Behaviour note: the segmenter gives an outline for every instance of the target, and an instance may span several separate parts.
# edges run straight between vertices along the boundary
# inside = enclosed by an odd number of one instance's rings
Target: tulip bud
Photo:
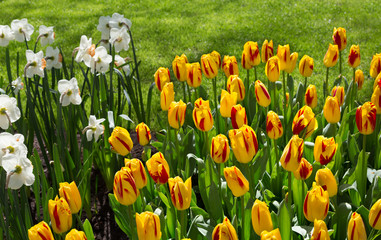
[[[139,240],[160,240],[161,238],[162,233],[161,232],[161,228],[159,216],[151,212],[146,211],[140,214],[136,213],[136,224],[138,236]]]
[[[336,98],[339,104],[339,106],[342,106],[344,102],[344,98],[345,94],[344,92],[344,88],[340,86],[336,86],[332,89],[331,94],[332,96]]]
[[[217,68],[220,68],[221,66],[221,58],[220,54],[216,51],[212,51],[210,54],[213,58],[216,64],[217,64]]]
[[[151,135],[149,127],[144,123],[142,122],[136,126],[136,131],[139,144],[143,146],[148,144],[149,143],[151,139]]]
[[[310,107],[305,105],[298,111],[293,120],[292,129],[294,135],[299,135],[304,138],[307,138],[311,136],[314,131],[318,128],[318,124],[314,113]]]
[[[279,63],[280,70],[281,70],[285,71],[290,63],[290,49],[289,44],[283,46],[279,45],[278,44],[277,55],[278,59],[280,64]]]
[[[280,161],[282,166],[285,170],[293,172],[298,169],[300,163],[303,155],[304,142],[303,139],[298,137],[298,135],[294,135],[290,140],[284,149]]]
[[[379,199],[371,208],[369,212],[369,223],[371,227],[377,230],[381,230],[381,217],[380,219],[381,213],[381,199]]]
[[[236,231],[231,223],[227,217],[226,216],[222,223],[218,224],[214,229],[212,235],[212,239],[215,240],[238,240],[238,237]]]
[[[286,92],[286,107],[288,107],[289,99],[289,94],[290,93]]]
[[[358,107],[356,113],[356,124],[358,129],[361,134],[366,135],[372,134],[375,128],[376,122],[376,118],[377,110],[375,105],[371,102],[367,102],[360,106]]]
[[[364,75],[362,70],[358,69],[357,69],[355,73],[355,82],[357,83],[358,89],[359,90],[361,90],[364,82]]]
[[[174,74],[177,79],[178,80],[182,82],[187,80],[187,69],[186,65],[188,62],[187,58],[184,53],[179,57],[180,56],[176,56],[172,63],[172,66]]]
[[[230,93],[224,90],[221,91],[220,108],[220,112],[222,117],[231,117],[231,110],[233,106],[237,104],[237,93],[235,92]]]
[[[136,185],[135,179],[134,179],[130,168],[126,167],[122,167],[115,175],[114,179],[113,192],[117,201],[121,204],[127,206],[133,204],[137,199],[139,195],[139,190]]]
[[[216,57],[214,57],[210,54],[203,54],[201,58],[201,64],[202,70],[204,74],[208,79],[212,79],[216,77],[218,73],[219,66],[217,62],[216,61]]]
[[[255,83],[255,93],[257,102],[260,106],[265,107],[269,106],[271,102],[271,98],[269,93],[266,87],[260,80],[256,80]]]
[[[356,212],[353,212],[351,216],[351,218],[348,224],[347,235],[347,239],[354,240],[363,240],[367,239],[367,236],[365,226],[363,221],[361,215]]]
[[[291,54],[290,57],[290,63],[288,64],[286,69],[284,70],[288,73],[291,74],[294,70],[296,66],[296,63],[298,58],[298,54],[299,53],[295,52]]]
[[[79,191],[75,182],[74,181],[69,184],[68,182],[59,183],[59,194],[61,198],[64,198],[69,205],[72,214],[75,214],[79,212],[82,206],[82,202],[81,197]]]
[[[75,229],[73,229],[66,235],[65,240],[87,240],[87,238],[84,232],[83,231],[79,231]]]
[[[318,101],[317,93],[315,85],[309,85],[307,88],[305,95],[305,104],[313,109],[314,108],[317,106],[317,99]]]
[[[304,55],[300,61],[299,64],[299,70],[301,75],[305,77],[310,77],[312,74],[314,66],[314,63],[313,58],[310,57],[306,55]]]
[[[186,64],[187,70],[187,84],[191,87],[196,88],[200,86],[201,84],[202,78],[202,74],[200,65],[197,61],[196,63],[191,63]]]
[[[324,64],[327,68],[335,66],[338,60],[339,56],[339,50],[337,45],[335,45],[329,44],[329,47],[325,55],[323,60]]]
[[[338,100],[334,97],[328,96],[326,99],[323,111],[324,116],[327,121],[328,122],[332,124],[339,122],[340,120],[341,115],[340,114],[340,108]]]
[[[370,74],[372,78],[376,78],[381,71],[381,53],[374,55],[373,56],[370,66]]]
[[[330,238],[327,227],[324,221],[322,220],[316,220],[315,218],[314,225],[313,233],[311,239],[312,240],[330,240]]]
[[[218,135],[212,138],[211,145],[211,150],[210,154],[213,160],[217,163],[223,163],[227,161],[229,157],[230,151],[230,149],[227,137],[225,135],[221,134]]]
[[[273,230],[273,225],[270,212],[266,203],[256,199],[253,205],[251,213],[252,223],[253,228],[256,234],[260,236],[263,231],[269,231]]]
[[[115,127],[111,135],[108,140],[111,146],[111,149],[115,151],[119,154],[123,156],[127,155],[131,150],[133,146],[133,143],[130,137],[130,135],[128,131],[124,128],[120,127],[116,126],[118,127]]]
[[[274,112],[272,111],[267,112],[266,127],[267,134],[271,139],[275,139],[275,140],[279,138],[283,135],[283,129],[282,124],[280,120],[278,115]]]
[[[337,193],[337,182],[330,169],[326,168],[322,169],[319,169],[316,173],[315,180],[317,184],[317,185],[321,186],[324,190],[328,191],[329,197],[332,197],[336,195]]]
[[[268,42],[267,38],[263,43],[261,51],[262,61],[263,63],[267,63],[268,60],[274,55],[273,50],[273,41]]]
[[[54,239],[53,235],[49,226],[46,222],[42,221],[41,222],[35,225],[28,230],[28,236],[29,240],[54,240]]]
[[[277,228],[269,232],[267,231],[266,230],[261,233],[261,240],[282,240],[280,233],[279,228]]]
[[[175,94],[173,84],[172,82],[167,82],[162,89],[160,96],[160,100],[161,108],[163,111],[168,111],[170,105],[174,100],[174,96]]]
[[[335,44],[338,45],[338,49],[341,51],[345,49],[347,44],[346,30],[344,28],[338,27],[340,28],[334,28],[333,33],[333,34],[332,38]]]
[[[380,86],[376,86],[376,87],[373,92],[371,99],[371,101],[375,106],[377,110],[377,114],[381,114],[381,88]]]
[[[138,189],[141,189],[146,186],[147,182],[147,177],[145,169],[142,162],[138,159],[134,158],[135,159],[126,159],[128,158],[124,159],[125,167],[128,167],[131,171],[131,173],[135,181],[135,183]]]
[[[304,158],[302,158],[302,159],[297,170],[293,172],[294,176],[297,180],[305,180],[309,178],[312,172],[313,168],[311,164]]]
[[[192,186],[191,177],[188,178],[185,182],[185,184],[182,179],[183,178],[177,177],[173,178],[169,178],[168,182],[169,188],[171,195],[171,199],[173,204],[177,210],[184,210],[189,208],[190,206],[192,194]]]
[[[156,85],[159,91],[161,92],[163,87],[166,83],[170,82],[170,73],[168,68],[161,67],[155,72],[154,76]]]
[[[324,136],[320,135],[321,136],[317,136],[315,141],[314,148],[314,155],[315,161],[319,162],[321,165],[325,165],[332,161],[333,158],[336,152],[338,146],[339,145],[335,143],[335,139],[333,137],[329,138],[325,138]]]
[[[242,55],[241,63],[244,69],[250,69],[254,66],[256,66],[260,64],[261,58],[257,42],[255,42],[249,41],[245,43],[244,48]]]
[[[213,126],[213,118],[211,112],[211,110],[209,104],[209,100],[204,101],[201,97],[195,101],[195,105],[192,116],[193,116],[194,123],[197,128],[202,131],[209,131]]]
[[[244,124],[247,125],[247,118],[245,108],[243,107],[239,104],[232,106],[231,115],[231,119],[232,125],[234,129],[237,129],[243,126]]]
[[[162,153],[158,152],[159,153],[154,154],[146,163],[147,168],[150,175],[154,181],[158,184],[163,184],[167,183],[169,176],[170,173],[169,166]]]
[[[305,218],[309,221],[314,223],[315,219],[317,220],[324,220],[327,215],[329,206],[329,196],[328,192],[323,189],[323,188],[319,186],[314,182],[311,190],[307,192],[304,202],[303,210]]]
[[[238,70],[238,66],[237,61],[235,57],[236,56],[231,56],[225,55],[223,59],[222,66],[222,68],[224,72],[226,77],[228,77],[231,75],[237,75],[239,74]]]
[[[232,94],[234,91],[237,95],[237,100],[238,102],[242,101],[245,97],[245,87],[242,81],[238,76],[239,75],[230,75],[227,81],[227,89],[230,94]]]
[[[69,205],[65,199],[63,198],[58,198],[58,196],[56,196],[55,200],[49,200],[48,205],[49,213],[53,230],[55,233],[60,234],[66,232],[71,228],[72,224],[72,214]]]
[[[348,58],[348,64],[351,66],[349,67],[355,68],[359,66],[360,64],[360,50],[359,45],[352,45],[350,49],[350,52]]]
[[[275,82],[279,79],[280,73],[280,62],[278,57],[276,56],[269,58],[266,64],[265,71],[265,73],[269,81],[274,82]]]
[[[168,119],[169,125],[173,128],[178,129],[184,124],[186,109],[186,104],[181,100],[178,102],[172,102],[169,107],[168,112]]]
[[[249,189],[249,183],[248,181],[242,173],[237,167],[233,166],[234,167],[228,167],[224,168],[224,175],[229,188],[232,192],[235,197],[240,197],[244,195]]]
[[[239,162],[243,163],[247,163],[251,161],[258,150],[258,144],[256,135],[254,131],[250,126],[244,125],[242,127],[238,129],[234,129],[229,131],[229,138],[231,143],[231,147],[233,151],[234,155]]]

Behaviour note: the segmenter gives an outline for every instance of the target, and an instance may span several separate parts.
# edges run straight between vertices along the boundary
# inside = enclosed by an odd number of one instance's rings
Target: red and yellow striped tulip
[[[234,166],[230,167],[228,167],[224,168],[224,175],[229,188],[232,192],[235,197],[240,197],[244,195],[249,189],[249,182],[238,168]]]
[[[131,159],[126,159],[128,158],[124,159],[125,167],[128,167],[131,171],[131,173],[135,181],[135,183],[138,189],[141,189],[146,186],[147,182],[147,177],[145,169],[143,164],[140,160],[135,158]]]
[[[155,83],[157,87],[160,92],[162,91],[162,89],[166,83],[170,82],[170,73],[168,68],[161,67],[155,72],[154,76],[155,80]]]
[[[122,167],[115,175],[114,179],[113,192],[117,201],[121,204],[127,206],[133,204],[137,199],[139,195],[139,190],[137,187],[134,177],[133,177],[131,169],[127,167]]]
[[[54,240],[54,239],[53,235],[49,226],[46,222],[42,221],[41,222],[31,227],[28,231],[28,236],[29,240]]]
[[[48,208],[51,221],[52,228],[55,233],[60,234],[66,232],[71,228],[72,224],[72,214],[69,205],[65,199],[63,198],[58,198],[58,196],[56,196],[55,200],[49,200],[48,204]]]
[[[169,188],[171,195],[171,199],[173,204],[177,210],[184,210],[189,208],[190,206],[192,194],[192,186],[191,177],[188,178],[185,182],[185,184],[182,179],[183,178],[177,176],[177,177],[173,178],[169,178],[168,183]]]
[[[294,135],[299,135],[304,138],[307,138],[311,136],[314,131],[318,128],[318,124],[314,113],[310,107],[305,105],[298,111],[293,120],[292,129]]]
[[[225,135],[221,134],[218,135],[212,138],[211,145],[210,154],[215,163],[223,163],[227,161],[229,157],[230,151],[229,143],[227,138]]]
[[[361,134],[366,135],[372,134],[375,128],[376,124],[376,119],[377,109],[375,105],[371,102],[367,102],[360,106],[358,107],[356,113],[356,124],[358,129]]]
[[[237,94],[236,92],[232,92],[231,94],[225,90],[223,90],[221,91],[220,108],[220,112],[222,117],[231,117],[231,110],[233,106],[237,104]]]
[[[227,81],[227,89],[230,94],[232,94],[234,91],[237,95],[237,100],[238,102],[242,101],[245,97],[245,87],[242,80],[237,76],[239,75],[230,75]]]
[[[247,125],[247,118],[245,108],[243,107],[239,104],[235,105],[234,105],[231,110],[231,122],[234,129],[237,129],[243,126],[244,124]]]
[[[338,188],[336,179],[335,178],[330,169],[326,168],[322,169],[319,169],[316,173],[315,180],[317,184],[318,185],[328,192],[330,198],[336,195],[337,195],[337,188]]]
[[[290,62],[285,70],[287,73],[291,74],[294,70],[296,66],[296,63],[298,58],[298,54],[299,53],[295,52],[291,54],[290,57]]]
[[[162,235],[161,230],[161,226],[159,216],[151,212],[146,211],[140,214],[136,213],[136,224],[138,236],[139,240],[160,240]]]
[[[238,240],[238,237],[236,231],[231,223],[227,217],[225,217],[222,223],[218,224],[214,229],[212,235],[212,239],[215,240]]]
[[[265,73],[269,81],[274,82],[275,82],[279,79],[280,73],[280,61],[278,57],[276,56],[272,56],[274,57],[269,58],[267,62],[266,63],[265,69]]]
[[[238,64],[235,56],[231,56],[225,55],[223,59],[222,66],[222,68],[224,72],[226,77],[228,77],[231,75],[239,75],[238,66]]]
[[[258,144],[256,135],[254,131],[250,126],[244,125],[242,127],[238,129],[234,129],[229,131],[229,138],[231,143],[231,147],[233,151],[234,155],[239,162],[243,163],[247,163],[251,161],[257,152],[258,150]]]
[[[335,66],[339,58],[339,50],[337,45],[329,44],[329,47],[324,57],[323,61],[325,66],[328,68]]]
[[[172,102],[169,107],[168,112],[168,119],[169,125],[173,128],[178,129],[184,124],[185,118],[186,108],[186,104],[181,100],[178,102]]]
[[[370,66],[370,74],[372,78],[376,78],[381,71],[381,53],[373,55],[373,57]]]
[[[360,58],[360,50],[359,45],[352,45],[350,49],[350,52],[348,58],[348,63],[350,67],[355,68],[359,66],[360,64],[361,59]]]
[[[211,112],[211,110],[209,104],[209,100],[204,101],[201,97],[195,101],[195,105],[192,116],[193,116],[194,123],[197,128],[202,131],[209,131],[213,126],[213,118]]]
[[[262,61],[263,63],[267,63],[267,62],[270,58],[274,56],[273,49],[273,42],[271,39],[269,43],[267,39],[263,42],[263,44],[261,49],[261,53]]]
[[[119,154],[123,156],[127,155],[131,150],[133,146],[133,142],[132,141],[129,132],[124,128],[118,126],[116,127],[115,127],[111,135],[108,140],[111,146],[111,149]]]
[[[219,66],[217,62],[216,61],[216,57],[211,55],[212,54],[203,54],[201,58],[201,67],[204,74],[208,79],[212,79],[216,77],[218,73]]]
[[[146,162],[147,169],[150,175],[155,182],[155,183],[160,184],[164,184],[168,182],[168,180],[170,172],[169,166],[162,153],[160,152],[159,152],[155,154]]]
[[[277,228],[269,232],[267,231],[266,230],[261,233],[261,240],[282,240],[281,235],[279,229],[280,228]]]
[[[135,129],[137,134],[137,137],[139,144],[143,146],[148,144],[149,143],[151,139],[151,135],[149,127],[144,123],[143,122],[139,124],[138,124]]]
[[[381,199],[380,199],[375,203],[374,203],[369,212],[369,225],[373,228],[377,230],[381,230]]]
[[[255,83],[255,94],[257,102],[260,106],[265,107],[269,106],[271,102],[271,98],[269,93],[266,87],[260,80],[256,80]]]
[[[314,148],[314,155],[315,161],[319,162],[321,165],[325,165],[332,161],[332,160],[335,155],[338,145],[333,137],[329,138],[323,137],[325,136],[319,135],[321,136],[317,136],[315,141]]]
[[[260,236],[263,231],[272,231],[273,229],[273,225],[270,212],[266,203],[256,199],[253,205],[251,213],[252,223],[253,228],[256,234]]]
[[[347,239],[354,240],[363,240],[367,239],[367,236],[365,226],[363,221],[361,215],[356,212],[353,212],[351,216],[351,218],[348,224],[347,235]]]
[[[345,49],[347,45],[347,40],[346,31],[345,29],[341,27],[337,28],[335,27],[333,31],[333,35],[332,38],[335,44],[338,45],[339,50],[341,51]]]
[[[261,60],[261,58],[257,42],[249,41],[245,43],[243,53],[242,51],[242,56],[241,63],[243,68],[246,69],[250,69],[254,66],[256,66],[260,64]]]
[[[64,198],[69,205],[72,214],[75,214],[79,212],[82,206],[82,201],[80,193],[77,186],[75,182],[74,181],[69,184],[68,182],[59,183],[59,194],[61,198]]]
[[[299,166],[303,155],[304,142],[303,139],[298,137],[298,135],[294,135],[290,140],[284,149],[280,161],[282,166],[285,170],[293,172],[298,169]]]
[[[317,106],[317,99],[318,101],[317,93],[315,85],[309,85],[307,88],[305,95],[305,104],[313,109],[314,108]]]
[[[221,57],[219,53],[218,52],[214,50],[214,52],[213,50],[210,54],[213,58],[214,59],[216,64],[217,64],[217,67],[220,68],[221,66],[222,61],[221,63]]]
[[[330,240],[330,238],[327,227],[324,221],[322,220],[316,220],[315,218],[314,225],[314,229],[312,235],[311,240]]]
[[[304,55],[300,61],[299,64],[299,70],[301,75],[305,77],[310,77],[312,74],[314,66],[314,62],[313,58],[310,57],[306,55]]]
[[[378,85],[377,85],[373,92],[371,99],[371,102],[375,105],[377,110],[377,114],[381,114],[381,87]]]
[[[309,178],[312,173],[313,168],[311,164],[304,158],[302,158],[302,159],[297,170],[293,172],[294,176],[297,180],[305,180]]]
[[[307,194],[304,201],[303,209],[304,215],[307,220],[311,222],[314,222],[316,218],[316,220],[324,220],[328,213],[329,205],[329,196],[328,192],[323,189],[323,188],[319,186],[314,182],[311,190],[307,192]]]
[[[288,43],[287,45],[281,46],[283,45],[278,45],[277,54],[277,56],[279,60],[280,65],[279,66],[281,71],[282,71],[286,70],[288,66],[291,62],[290,61],[290,48]]]
[[[160,96],[160,101],[161,109],[164,111],[168,111],[170,105],[174,100],[175,93],[174,91],[174,87],[172,82],[167,82],[162,89]]]
[[[188,63],[186,64],[187,70],[187,84],[191,87],[196,88],[200,86],[202,81],[202,73],[200,64],[197,62],[193,63]]]
[[[180,55],[182,56],[176,56],[172,63],[172,67],[174,74],[177,79],[178,80],[182,82],[187,80],[187,69],[186,65],[188,62],[187,58],[185,54]]]
[[[358,69],[355,72],[355,81],[357,84],[358,90],[361,90],[364,82],[364,75],[362,70]]]
[[[342,106],[344,102],[345,96],[344,88],[340,86],[336,86],[332,89],[331,94],[332,96],[336,98],[339,104],[339,106]]]
[[[283,129],[282,124],[280,120],[278,115],[274,112],[273,111],[269,111],[267,114],[266,125],[266,132],[270,139],[275,139],[275,140],[279,138],[283,135]]]
[[[78,231],[77,229],[73,229],[66,235],[65,240],[87,240],[86,234],[82,231]]]
[[[329,123],[334,124],[340,121],[341,116],[340,113],[340,107],[337,98],[330,96],[329,95],[326,99],[325,104],[323,109],[323,113],[325,118]]]

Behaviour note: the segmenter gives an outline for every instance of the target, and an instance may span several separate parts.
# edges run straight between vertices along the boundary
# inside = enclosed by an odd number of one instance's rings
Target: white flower
[[[126,18],[123,17],[125,16],[117,13],[114,13],[111,18],[110,22],[109,23],[112,29],[113,28],[121,28],[126,25],[127,25],[130,30],[132,24],[130,20]]]
[[[125,59],[118,55],[115,55],[115,62],[114,62],[117,67],[118,67],[126,63]],[[129,73],[130,75],[130,66],[131,65],[127,64],[122,67],[128,77]]]
[[[46,27],[45,25],[41,25],[39,28],[39,35],[41,46],[44,46],[48,44],[52,44],[55,38],[55,34],[53,30],[54,27]]]
[[[108,116],[109,128],[111,129],[115,128],[115,124],[114,119],[113,111],[108,111]]]
[[[0,133],[0,166],[2,166],[2,160],[3,156],[11,154],[12,155],[14,155],[18,157],[26,157],[27,155],[27,148],[25,144],[24,143],[24,136],[21,134],[17,134],[13,135],[7,132],[2,132],[4,133]]]
[[[93,57],[92,56],[90,64],[91,70],[91,72],[94,73],[95,71],[105,73],[109,68],[109,64],[110,64],[112,60],[112,56],[108,54],[106,48],[102,46],[95,48],[95,53]]]
[[[81,36],[80,45],[78,49],[78,52],[76,56],[75,61],[79,62],[83,61],[87,67],[90,67],[90,64],[92,56],[94,56],[95,52],[95,44],[92,44],[92,38],[89,38],[88,40],[87,36],[83,35]]]
[[[46,63],[46,67],[49,71],[50,70],[54,67],[55,69],[59,69],[62,68],[62,57],[58,48],[53,49],[50,45],[46,49],[46,59],[45,57]]]
[[[60,98],[60,102],[63,106],[67,106],[71,103],[75,105],[80,105],[82,100],[80,96],[80,92],[76,78],[72,78],[70,81],[63,79],[58,82],[58,90],[61,95]]]
[[[11,28],[13,31],[15,38],[15,40],[19,42],[28,41],[30,40],[30,37],[34,31],[34,27],[30,24],[28,24],[28,20],[25,18],[20,20],[16,19],[11,22]]]
[[[89,124],[83,131],[83,133],[86,132],[86,136],[88,141],[92,141],[94,134],[94,138],[96,142],[101,134],[102,135],[104,131],[105,128],[101,123],[106,119],[102,118],[97,120],[95,116],[94,115],[90,115],[89,120]]]
[[[26,77],[31,78],[35,75],[39,75],[40,77],[44,77],[44,69],[46,66],[46,62],[44,58],[43,57],[44,55],[42,51],[40,51],[37,53],[35,53],[31,50],[26,50],[27,66],[26,64],[25,71]]]
[[[15,39],[14,35],[11,29],[8,25],[0,25],[0,46],[6,46],[10,43],[8,42]]]
[[[34,183],[35,179],[35,177],[33,173],[33,166],[31,162],[28,158],[24,157],[18,157],[14,155],[10,154],[8,154],[3,157],[3,161],[2,165],[4,169],[7,173],[7,180],[6,187],[13,189],[18,189],[23,185],[30,186]]]
[[[20,77],[17,77],[17,79],[13,81],[12,81],[11,85],[14,90],[14,93],[17,95],[20,89],[21,90],[22,90],[24,86],[24,85]]]
[[[101,16],[99,19],[99,23],[97,27],[97,30],[101,32],[102,37],[102,40],[108,40],[110,36],[110,30],[111,28],[109,23],[111,19],[111,17],[109,16]]]
[[[20,115],[20,110],[17,106],[17,102],[16,98],[12,97],[10,97],[7,95],[0,95],[0,127],[5,130],[8,129],[10,123],[12,123],[16,121],[20,118],[21,114]]]
[[[127,32],[127,28],[125,27],[123,27],[119,29],[117,28],[112,28],[110,31],[110,43],[114,45],[115,49],[116,52],[120,52],[122,50],[128,50],[129,46],[130,38],[129,34]]]

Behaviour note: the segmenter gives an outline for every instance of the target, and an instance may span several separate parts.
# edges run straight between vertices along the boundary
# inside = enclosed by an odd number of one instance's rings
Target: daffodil
[[[15,40],[19,42],[29,41],[30,40],[30,36],[32,35],[34,31],[34,27],[30,24],[29,24],[27,19],[25,18],[24,18],[20,20],[18,19],[16,19],[11,22],[11,28],[14,34]]]
[[[24,84],[19,76],[18,78],[17,76],[17,79],[13,80],[11,84],[12,88],[14,89],[14,93],[17,95],[19,91],[23,89],[24,85]]]
[[[110,23],[111,17],[109,16],[102,16],[99,18],[99,22],[97,26],[97,30],[101,32],[101,36],[102,40],[108,40],[110,37],[110,28],[111,30]]]
[[[6,46],[10,43],[8,42],[15,39],[14,35],[11,29],[8,25],[0,25],[0,46]]]
[[[128,33],[127,32],[127,28],[125,27],[123,27],[119,29],[117,28],[111,28],[110,33],[110,43],[115,47],[115,51],[118,52],[122,51],[120,50],[125,50],[127,51],[129,47],[130,37]]]
[[[31,78],[35,75],[37,75],[41,77],[44,77],[44,69],[46,66],[46,62],[44,58],[43,57],[44,55],[42,51],[40,51],[37,53],[35,53],[31,50],[26,50],[27,65],[25,67],[25,74],[27,78]]]
[[[99,136],[103,134],[105,128],[101,123],[106,120],[103,118],[97,120],[95,116],[94,115],[90,115],[89,120],[89,124],[83,131],[84,134],[86,131],[86,136],[88,141],[92,141],[94,135],[94,137],[95,141],[97,141],[99,137]]]
[[[115,55],[115,62],[114,62],[117,67],[118,67],[126,63],[125,59],[118,55]],[[130,75],[130,66],[131,65],[127,64],[122,67],[122,68],[127,76]]]
[[[111,18],[109,23],[110,23],[111,28],[122,28],[124,26],[128,27],[128,29],[131,29],[131,26],[132,24],[130,20],[124,17],[125,16],[118,13],[114,13]]]
[[[0,134],[0,166],[2,166],[2,160],[5,155],[13,155],[17,157],[26,157],[27,155],[27,148],[25,144],[24,143],[24,136],[21,134],[16,134],[12,135],[12,134],[7,132],[3,132],[1,133]]]
[[[62,57],[58,48],[53,49],[50,45],[46,49],[46,58],[45,56],[46,63],[46,67],[49,71],[50,70],[53,68],[58,69],[62,68]]]
[[[94,56],[95,52],[95,44],[92,44],[92,38],[89,38],[88,40],[87,36],[83,35],[82,34],[80,42],[80,46],[77,48],[75,49],[78,51],[75,59],[76,62],[80,62],[83,61],[87,67],[90,67],[90,64],[92,56]]]
[[[35,179],[33,172],[33,166],[30,160],[25,157],[18,157],[14,155],[8,154],[3,157],[2,162],[2,166],[7,174],[6,187],[13,189],[19,189],[23,185],[30,186],[34,183]]]
[[[76,78],[72,78],[70,81],[63,79],[58,82],[58,90],[61,95],[60,98],[60,102],[63,106],[67,106],[71,103],[75,105],[79,105],[80,104],[82,100],[80,96],[80,92]]]
[[[95,48],[95,53],[90,62],[91,72],[94,73],[95,71],[104,73],[109,70],[109,64],[110,64],[112,60],[112,56],[108,54],[106,48],[102,46]]]
[[[19,119],[21,115],[20,110],[17,106],[17,102],[16,98],[12,97],[10,97],[7,95],[2,94],[1,96],[0,94],[0,128],[4,129],[4,130],[8,129],[9,125]]]
[[[54,27],[46,27],[45,25],[41,25],[39,28],[39,34],[38,38],[40,39],[41,46],[46,46],[47,44],[51,44],[53,43],[55,38],[55,34],[53,30]]]

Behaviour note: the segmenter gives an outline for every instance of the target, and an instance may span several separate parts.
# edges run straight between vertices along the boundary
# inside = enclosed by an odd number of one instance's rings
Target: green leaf
[[[155,82],[154,82],[150,85],[147,97],[147,110],[146,123],[149,127],[150,123],[150,116],[151,110],[152,94],[153,96],[152,91],[155,85]]]
[[[279,227],[282,239],[291,239],[291,223],[290,214],[287,208],[286,202],[283,200],[280,205],[278,216],[279,218]]]
[[[53,147],[53,152],[54,168],[55,178],[57,182],[58,183],[65,182],[63,174],[63,168],[61,164],[59,155],[58,151],[58,147],[57,144],[54,144]]]
[[[347,227],[349,214],[351,213],[351,205],[348,203],[340,203],[338,207],[334,216],[334,221],[336,222],[337,226],[336,232],[335,239],[345,239],[347,235]]]
[[[129,236],[132,236],[132,231],[129,219],[127,219],[128,217],[126,213],[127,213],[127,207],[120,204],[116,199],[114,195],[114,194],[109,193],[111,194],[108,195],[109,197],[110,206],[114,212],[115,220],[120,229]]]
[[[168,198],[165,196],[166,195],[161,192],[158,192],[158,194],[160,198],[166,206],[167,208],[171,208],[172,206],[170,204]]]
[[[88,219],[86,219],[83,225],[85,234],[87,238],[87,240],[93,240],[95,239],[94,236],[92,227]]]

